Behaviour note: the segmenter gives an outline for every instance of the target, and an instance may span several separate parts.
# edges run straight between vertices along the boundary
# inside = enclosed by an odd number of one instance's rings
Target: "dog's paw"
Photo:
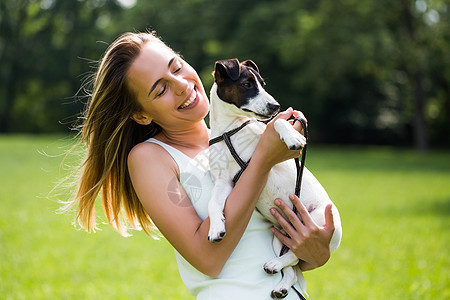
[[[217,218],[215,222],[214,220],[210,218],[210,227],[208,236],[208,240],[212,243],[216,242],[220,242],[226,234],[225,225],[225,221],[224,217],[222,217],[218,219]]]
[[[269,274],[275,274],[281,271],[283,267],[279,260],[280,259],[274,258],[265,264],[264,267],[265,272]]]
[[[299,150],[303,148],[306,144],[306,138],[293,128],[286,120],[278,119],[277,121],[276,119],[274,126],[279,135],[281,140],[284,141],[288,148],[292,150]]]
[[[272,290],[271,295],[272,298],[275,299],[280,299],[285,298],[288,294],[288,290],[284,288],[277,290]]]
[[[296,134],[292,134],[282,138],[285,143],[289,149],[294,150],[299,150],[303,148],[306,144],[306,140],[304,136],[297,132],[294,133]]]

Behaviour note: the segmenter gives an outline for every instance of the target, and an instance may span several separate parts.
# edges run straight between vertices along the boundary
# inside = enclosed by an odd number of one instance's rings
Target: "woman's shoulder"
[[[148,162],[153,166],[157,165],[161,165],[170,166],[175,163],[170,154],[161,146],[155,143],[149,142],[143,142],[134,146],[128,155],[128,162],[129,166],[146,164]]]

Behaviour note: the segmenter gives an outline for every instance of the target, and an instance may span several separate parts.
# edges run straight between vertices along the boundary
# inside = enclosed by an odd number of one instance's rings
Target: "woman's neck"
[[[163,142],[181,150],[189,151],[198,152],[208,147],[209,135],[209,131],[204,120],[196,123],[191,126],[179,130],[173,129],[167,130],[163,128],[161,132],[154,137]]]

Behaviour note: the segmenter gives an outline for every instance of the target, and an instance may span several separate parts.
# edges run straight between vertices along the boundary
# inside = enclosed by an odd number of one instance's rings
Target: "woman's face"
[[[203,119],[209,111],[209,103],[201,81],[196,71],[169,48],[162,43],[152,42],[147,42],[142,49],[140,54],[133,63],[128,74],[128,82],[132,90],[136,93],[138,101],[143,108],[142,112],[133,115],[133,119],[137,122],[144,125],[154,122],[161,126],[163,129],[181,127],[186,125]]]

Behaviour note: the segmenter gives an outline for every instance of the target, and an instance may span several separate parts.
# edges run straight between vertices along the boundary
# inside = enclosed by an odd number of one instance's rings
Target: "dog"
[[[280,111],[280,104],[262,87],[266,84],[260,75],[257,65],[252,60],[247,60],[241,63],[236,59],[216,61],[214,73],[214,82],[210,94],[210,125],[212,137],[218,137],[226,132],[242,125],[251,119],[251,122],[230,138],[237,154],[245,162],[249,161],[266,126],[263,122],[271,119]],[[211,242],[219,242],[225,235],[226,231],[223,211],[226,199],[234,186],[233,179],[240,171],[241,167],[235,160],[223,141],[210,145],[210,164],[211,174],[214,184],[211,200],[208,205],[208,211],[210,219],[210,226],[208,238]],[[261,194],[256,207],[259,212],[277,227],[281,229],[275,218],[271,214],[269,210],[274,206],[274,199],[279,198],[289,205],[293,207],[288,195],[294,192],[297,171],[294,160],[288,160],[274,166],[271,170],[265,187]],[[295,283],[299,282],[302,294],[306,295],[306,283],[301,271],[297,265],[299,260],[290,249],[286,254],[275,258],[265,264],[264,268],[267,273],[272,274],[283,271],[283,278],[271,293],[272,298],[284,298]],[[325,225],[324,210],[327,204],[332,203],[325,190],[311,172],[304,168],[300,199],[308,210],[313,220],[320,226]],[[276,130],[289,149],[301,149],[306,143],[305,139],[287,120],[277,119],[274,124]],[[330,244],[330,251],[335,250],[339,245],[341,238],[341,225],[338,211],[333,204],[333,213],[335,228]],[[283,244],[274,236],[273,245],[275,253],[280,253]]]

